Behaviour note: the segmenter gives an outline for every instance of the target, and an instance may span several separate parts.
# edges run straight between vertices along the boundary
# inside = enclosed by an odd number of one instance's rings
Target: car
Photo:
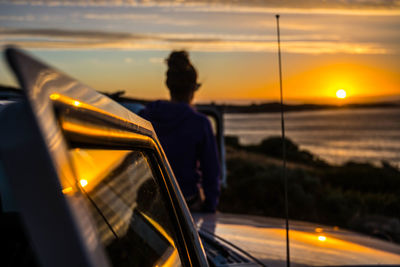
[[[1,140],[0,145],[1,225],[3,249],[1,266],[277,266],[286,265],[283,221],[278,219],[244,215],[224,214],[190,214],[171,168],[151,124],[115,101],[25,53],[15,48],[8,48],[5,54],[23,89],[23,93],[13,92],[4,100],[0,101]],[[292,254],[291,263],[296,266],[359,265],[400,265],[400,246],[344,230],[302,222],[292,222],[290,231]],[[223,136],[222,124],[216,118],[216,132]]]
[[[6,50],[6,56],[25,93],[18,100],[3,102],[0,115],[2,124],[1,139],[2,230],[8,238],[2,240],[7,246],[6,266],[34,265],[47,266],[207,266],[210,261],[217,266],[231,261],[246,263],[254,266],[256,261],[238,249],[228,245],[223,247],[211,237],[202,243],[170,166],[151,124],[105,96],[14,48]],[[204,249],[214,252],[207,257]]]

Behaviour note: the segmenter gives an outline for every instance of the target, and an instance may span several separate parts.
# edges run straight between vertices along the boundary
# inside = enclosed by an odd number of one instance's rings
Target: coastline
[[[285,112],[311,111],[330,110],[352,109],[369,108],[400,108],[400,103],[396,102],[379,102],[375,103],[368,103],[364,104],[358,103],[340,105],[328,105],[308,104],[292,105],[286,104],[282,105]],[[281,107],[280,103],[273,102],[271,103],[267,103],[247,105],[231,105],[227,104],[221,105],[215,105],[219,108],[225,113],[272,113],[281,111]]]

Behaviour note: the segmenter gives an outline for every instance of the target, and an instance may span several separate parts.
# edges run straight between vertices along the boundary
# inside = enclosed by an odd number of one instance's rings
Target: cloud
[[[32,15],[26,15],[22,16],[14,15],[0,15],[0,21],[14,21],[23,22],[32,21],[36,20],[36,17]]]
[[[128,57],[124,59],[124,62],[128,64],[131,64],[133,61],[133,59],[129,57]]]
[[[50,29],[12,29],[0,28],[0,33],[3,39],[5,36],[22,37],[32,37],[30,38],[40,37],[55,38],[53,39],[63,38],[77,40],[81,39],[88,40],[97,40],[102,41],[116,39],[120,40],[127,39],[147,39],[146,35],[138,34],[123,33],[113,32],[91,31],[72,30]]]
[[[165,59],[161,57],[151,57],[149,60],[150,63],[159,64],[164,63],[165,61]]]
[[[198,22],[189,20],[179,20],[166,16],[155,14],[144,14],[122,13],[88,13],[81,16],[85,19],[91,20],[108,21],[115,21],[119,22],[124,21],[142,21],[148,23],[150,22],[154,24],[164,24],[168,25],[187,26],[193,26],[198,24]]]
[[[284,1],[280,0],[237,0],[235,1],[222,0],[218,1],[212,1],[213,5],[208,1],[185,1],[186,5],[175,6],[181,10],[190,8],[192,11],[215,12],[223,12],[258,13],[277,13],[275,12],[293,14],[332,14],[365,15],[400,15],[400,1],[394,1],[356,0],[332,0],[328,1],[322,0],[304,0],[300,1],[294,0],[288,0]]]
[[[19,15],[12,15],[9,14],[5,15],[0,15],[0,21],[13,22],[23,22],[27,24],[30,22],[42,22],[57,21],[57,22],[66,20],[68,19],[67,15],[55,14],[50,15],[48,14],[35,15],[31,14]],[[75,14],[71,14],[71,17],[77,16]]]
[[[246,12],[269,13],[273,12],[296,13],[348,14],[355,15],[400,15],[400,2],[396,0],[384,0],[380,1],[376,0],[304,0],[300,1],[296,0],[237,0],[233,1],[227,0],[183,0],[179,1],[175,0],[116,0],[112,1],[100,0],[27,0],[2,0],[0,3],[8,3],[24,5],[68,6],[123,6],[146,7],[160,7],[181,9],[181,11],[214,12]]]
[[[93,31],[76,31],[49,29],[38,29],[34,30],[16,29],[0,29],[0,45],[13,44],[26,48],[43,49],[110,49],[133,50],[161,50],[184,49],[196,51],[233,52],[231,51],[250,52],[262,51],[265,52],[276,52],[276,44],[275,37],[271,35],[220,35],[198,34],[139,34]],[[398,52],[390,50],[374,43],[362,43],[341,41],[333,36],[331,39],[325,38],[321,42],[321,37],[317,35],[307,35],[298,36],[295,35],[283,37],[282,50],[288,53],[316,54],[337,53],[362,54],[384,54]]]
[[[98,13],[87,13],[82,15],[82,17],[86,19],[99,20],[118,20],[116,21],[125,20],[149,20],[158,19],[158,15],[154,14],[143,14],[121,13],[116,14]]]

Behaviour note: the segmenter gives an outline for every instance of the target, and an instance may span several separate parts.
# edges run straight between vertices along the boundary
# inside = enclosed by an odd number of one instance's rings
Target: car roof
[[[400,258],[400,245],[336,227],[306,222],[291,220],[290,233],[290,245],[292,250],[291,259],[292,264],[303,266],[372,266],[376,265],[399,266]],[[282,266],[286,263],[285,246],[285,225],[283,219],[248,215],[219,213],[215,214],[192,214],[199,229],[213,234],[221,240],[226,240],[244,249],[253,256],[259,259],[268,266]]]
[[[154,131],[150,122],[138,116],[106,96],[66,75],[59,71],[42,63],[31,56],[13,47],[6,48],[6,56],[24,91],[27,96],[33,110],[46,109],[49,105],[51,96],[63,96],[90,106],[93,108],[107,112],[118,117],[122,120],[128,121],[139,126],[138,130],[151,136]]]

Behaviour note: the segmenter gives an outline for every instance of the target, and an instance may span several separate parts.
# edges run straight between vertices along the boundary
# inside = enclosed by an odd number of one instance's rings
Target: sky
[[[16,45],[44,61],[97,90],[109,92],[124,90],[128,96],[144,99],[167,99],[169,95],[164,83],[166,68],[164,60],[172,50],[187,50],[199,74],[199,82],[203,84],[196,96],[196,102],[241,103],[253,103],[279,100],[279,81],[277,47],[277,27],[275,14],[280,14],[280,26],[282,54],[283,93],[285,102],[296,103],[339,104],[359,102],[392,101],[400,99],[400,0],[311,0],[299,1],[287,0],[185,1],[125,0],[103,1],[99,0],[31,1],[0,1],[0,43],[1,49],[10,44]],[[2,59],[0,66],[0,84],[17,86],[15,79]],[[336,92],[343,88],[348,96],[344,99],[336,99]]]

